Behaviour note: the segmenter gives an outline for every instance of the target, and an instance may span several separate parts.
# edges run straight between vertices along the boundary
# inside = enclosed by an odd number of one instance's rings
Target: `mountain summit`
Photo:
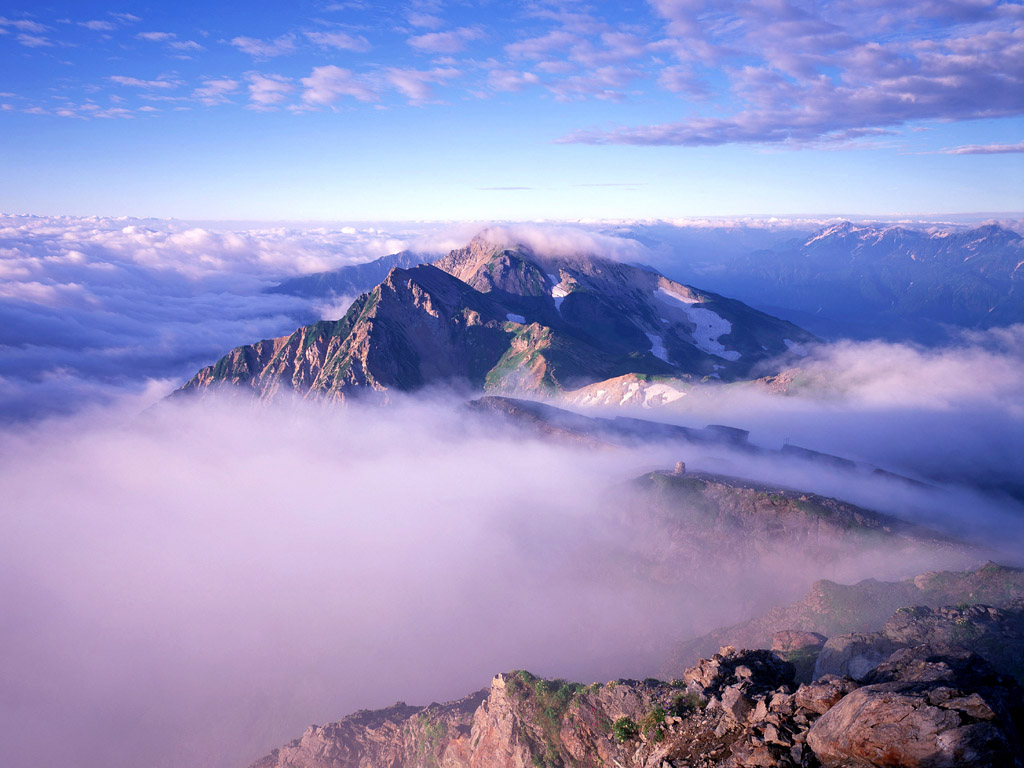
[[[484,231],[464,248],[454,250],[433,264],[392,269],[381,283],[357,299],[342,319],[304,326],[288,336],[239,347],[197,374],[182,389],[189,392],[227,383],[251,388],[262,399],[285,391],[342,399],[360,391],[409,391],[434,384],[517,393],[559,392],[630,374],[734,380],[762,371],[768,361],[796,353],[814,337],[798,327],[727,298],[675,282],[654,271],[591,255],[553,256],[538,253],[523,244],[502,243],[493,232]]]

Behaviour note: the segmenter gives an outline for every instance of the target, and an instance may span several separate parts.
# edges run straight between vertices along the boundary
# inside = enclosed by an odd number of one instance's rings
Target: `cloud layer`
[[[905,127],[937,122],[1021,117],[1024,112],[1024,12],[1020,3],[964,0],[914,0],[896,7],[880,2],[761,0],[654,0],[627,13],[557,0],[531,4],[489,4],[477,9],[392,10],[365,17],[366,7],[352,6],[347,17],[295,18],[293,25],[259,37],[226,33],[221,40],[196,42],[204,29],[146,29],[139,18],[122,15],[67,24],[30,18],[0,18],[1,44],[37,50],[115,45],[137,40],[171,60],[215,60],[217,69],[181,78],[170,61],[158,77],[151,66],[106,73],[102,80],[138,90],[131,102],[104,104],[96,84],[49,101],[17,92],[7,108],[84,118],[137,115],[156,88],[179,109],[235,104],[262,111],[284,108],[303,111],[392,104],[396,99],[415,105],[464,99],[490,99],[509,92],[531,91],[541,98],[565,102],[600,100],[636,104],[636,117],[617,128],[582,126],[559,139],[568,143],[706,146],[738,143],[841,146],[902,131]],[[677,117],[652,123],[645,102],[673,104]],[[247,91],[238,85],[246,78],[289,86]],[[979,154],[969,144],[952,154]],[[88,40],[65,39],[70,29]],[[224,49],[231,49],[238,61],[229,61]]]
[[[284,277],[363,261],[402,249],[407,241],[374,229],[321,229],[301,231],[285,228],[235,231],[167,222],[109,219],[62,219],[10,216],[0,219],[0,420],[9,421],[51,412],[72,412],[90,403],[177,386],[192,373],[236,345],[287,333],[320,315],[308,302],[262,292]]]
[[[665,545],[665,531],[629,501],[627,480],[665,462],[655,453],[578,449],[535,442],[465,422],[454,402],[423,400],[382,409],[325,409],[307,404],[262,409],[215,401],[172,403],[138,416],[119,408],[0,434],[0,483],[5,490],[0,551],[4,700],[0,734],[10,768],[72,763],[83,768],[224,768],[245,764],[301,732],[311,722],[324,722],[359,708],[460,697],[510,667],[587,681],[656,674],[673,642],[743,618],[770,602],[792,600],[822,575],[853,581],[866,576],[906,576],[946,560],[911,561],[872,551],[839,557],[825,566],[801,549],[735,564],[727,546],[690,558]]]

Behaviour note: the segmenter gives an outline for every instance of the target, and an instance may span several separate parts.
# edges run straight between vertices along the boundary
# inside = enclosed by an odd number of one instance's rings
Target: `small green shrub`
[[[639,728],[635,721],[628,717],[622,717],[613,722],[612,727],[613,736],[618,743],[624,743],[636,738],[639,734]]]

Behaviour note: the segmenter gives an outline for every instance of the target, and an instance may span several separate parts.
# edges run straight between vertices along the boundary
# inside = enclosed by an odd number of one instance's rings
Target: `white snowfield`
[[[560,309],[562,302],[569,292],[560,286],[561,281],[559,277],[552,274],[547,274],[553,285],[551,292],[552,297],[556,306],[556,310],[560,312]]]
[[[652,346],[651,353],[658,358],[670,363],[666,347],[665,347],[661,336],[648,333],[647,335],[651,342]]]
[[[703,352],[731,361],[740,360],[741,352],[728,350],[717,339],[731,332],[731,323],[711,310],[694,306],[700,303],[699,299],[688,297],[670,289],[659,287],[656,294],[664,301],[672,302],[683,310],[689,319],[696,327],[693,332],[694,344]]]
[[[647,386],[644,391],[644,399],[642,406],[647,408],[657,405],[663,405],[685,397],[686,393],[678,390],[664,383],[657,382]]]
[[[512,313],[508,313],[506,316],[508,321],[509,321],[521,324],[525,324],[526,321],[524,316]]]
[[[604,388],[599,389],[595,392],[584,395],[575,402],[582,406],[603,406],[614,405],[625,406],[629,405],[650,408],[666,405],[685,397],[687,393],[663,382],[630,382],[619,394]]]

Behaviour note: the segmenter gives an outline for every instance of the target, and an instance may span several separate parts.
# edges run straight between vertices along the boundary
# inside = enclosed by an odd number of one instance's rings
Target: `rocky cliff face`
[[[264,399],[285,392],[340,400],[359,391],[409,391],[435,384],[513,392],[557,392],[632,373],[736,379],[767,360],[786,355],[813,338],[795,326],[725,298],[675,283],[656,273],[596,257],[548,258],[521,246],[505,247],[480,237],[434,264],[390,271],[384,281],[358,299],[341,320],[304,326],[289,336],[238,347],[215,364],[199,372],[182,389],[197,392],[221,385],[240,386]]]
[[[669,682],[623,680],[587,686],[537,678],[523,671],[496,676],[489,689],[455,703],[419,708],[399,704],[378,712],[361,712],[326,727],[311,726],[302,737],[259,761],[251,768],[427,768],[510,768],[578,766],[584,768],[613,765],[622,768],[800,768],[856,766],[863,768],[987,767],[1024,765],[1020,736],[1022,725],[1021,690],[1013,680],[1001,676],[981,658],[962,648],[915,645],[891,655],[862,683],[829,674],[809,684],[795,685],[793,666],[770,651],[738,651],[730,646],[685,671],[682,679]]]

